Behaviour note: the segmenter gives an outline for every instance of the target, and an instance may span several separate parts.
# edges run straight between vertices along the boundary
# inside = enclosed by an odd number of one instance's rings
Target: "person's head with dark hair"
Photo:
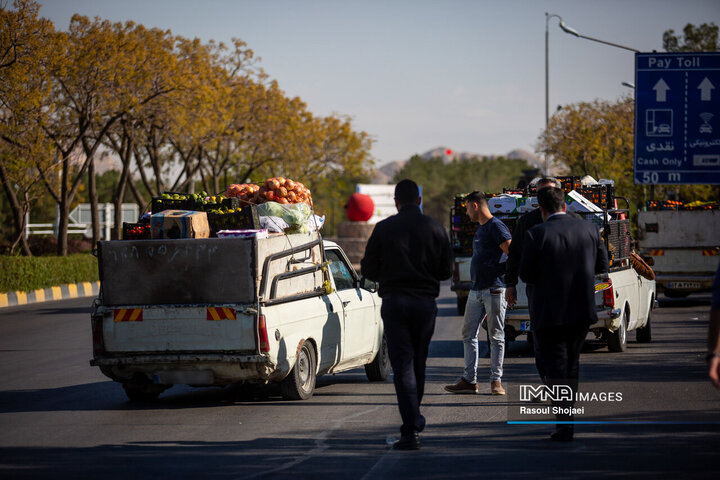
[[[562,184],[558,179],[554,177],[547,176],[543,177],[536,178],[531,181],[531,185],[533,185],[539,190],[543,188],[549,187],[553,187],[557,188],[562,189]]]
[[[483,203],[487,204],[487,199],[484,193],[479,191],[474,191],[467,195],[466,195],[465,199],[466,203],[473,202],[481,204]]]
[[[404,179],[397,183],[395,188],[394,197],[398,211],[402,206],[409,205],[420,205],[420,195],[418,185],[413,181],[408,179]]]
[[[487,199],[484,193],[477,191],[473,191],[465,197],[466,207],[466,212],[472,221],[484,223],[483,221],[493,217],[492,216],[488,207]]]
[[[547,187],[554,187],[562,190],[562,184],[558,179],[554,177],[546,176],[547,177],[542,177],[538,180],[537,185],[538,190]]]
[[[560,188],[552,187],[546,187],[538,190],[537,195],[538,202],[540,206],[542,215],[544,220],[552,214],[565,211],[565,194]]]

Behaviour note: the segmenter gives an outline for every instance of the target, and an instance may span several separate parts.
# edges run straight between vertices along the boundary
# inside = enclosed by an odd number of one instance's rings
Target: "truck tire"
[[[617,331],[613,332],[606,331],[605,333],[607,340],[609,352],[624,352],[627,348],[627,337],[628,315],[627,309],[625,309],[623,315],[620,327]]]
[[[158,385],[150,383],[123,383],[123,388],[129,400],[133,402],[151,402],[156,401],[158,397],[162,392],[171,387],[168,385]]]
[[[306,400],[313,396],[316,380],[316,359],[314,350],[312,346],[309,342],[305,341],[300,349],[294,366],[286,378],[280,384],[282,396],[287,399],[292,400]]]
[[[386,336],[383,334],[381,346],[373,361],[370,363],[365,365],[365,371],[369,381],[373,382],[384,381],[388,378],[391,368],[388,352]]]
[[[636,341],[639,343],[651,343],[651,322],[652,304],[654,300],[651,300],[651,306],[648,312],[646,326],[636,329]]]
[[[468,296],[462,296],[458,295],[457,298],[457,308],[458,314],[459,316],[463,316],[465,312],[466,306],[468,300]]]

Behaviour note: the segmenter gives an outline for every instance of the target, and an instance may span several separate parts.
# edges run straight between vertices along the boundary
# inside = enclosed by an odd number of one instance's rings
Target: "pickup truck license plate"
[[[668,282],[667,288],[672,289],[697,289],[701,288],[701,284],[698,282]]]
[[[529,321],[521,321],[520,324],[520,330],[524,332],[530,330],[530,326],[531,322]]]

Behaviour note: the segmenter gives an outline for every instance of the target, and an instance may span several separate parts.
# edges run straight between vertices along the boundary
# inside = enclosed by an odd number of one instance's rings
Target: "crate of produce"
[[[590,185],[582,186],[576,190],[576,191],[599,207],[605,209],[613,209],[614,205],[613,186],[606,184],[597,184],[595,185]]]
[[[225,208],[226,209],[236,209],[242,207],[240,198],[230,198],[219,195],[217,196],[209,196],[204,199],[195,199],[194,204],[195,210],[208,212]]]
[[[603,234],[607,241],[608,253],[608,257],[611,262],[611,267],[616,267],[624,260],[630,258],[631,246],[631,240],[629,220],[626,219],[622,220],[613,220],[606,222],[605,228]]]
[[[528,193],[528,189],[524,188],[520,189],[516,188],[510,189],[512,188],[503,188],[503,194],[512,195],[518,195],[522,197],[526,197]]]
[[[563,190],[567,193],[573,190],[576,190],[582,187],[582,184],[579,177],[573,176],[562,176],[560,177],[556,177],[561,184]]]
[[[215,237],[220,230],[237,230],[260,229],[260,223],[256,205],[251,205],[240,208],[213,210],[207,212],[208,220],[210,226],[211,236]]]
[[[151,227],[149,224],[133,223],[123,222],[123,231],[122,240],[142,240],[151,238]]]
[[[194,206],[193,203],[188,195],[184,194],[165,192],[160,196],[152,198],[151,211],[153,213],[157,213],[168,210],[194,210]]]

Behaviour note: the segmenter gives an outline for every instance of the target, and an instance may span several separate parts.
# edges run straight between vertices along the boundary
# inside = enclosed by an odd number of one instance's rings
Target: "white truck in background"
[[[639,253],[644,257],[652,258],[658,289],[671,298],[685,297],[692,293],[710,291],[720,256],[720,208],[712,208],[701,210],[651,210],[638,212],[638,239]]]
[[[150,401],[175,383],[196,386],[221,386],[236,383],[279,383],[283,396],[289,399],[307,399],[313,394],[316,376],[364,366],[370,381],[387,379],[390,369],[380,312],[381,301],[370,282],[361,280],[341,249],[333,242],[324,242],[318,233],[310,234],[272,235],[268,238],[224,238],[99,241],[98,255],[101,289],[92,311],[93,358],[90,362],[113,380],[122,384],[130,400]]]

